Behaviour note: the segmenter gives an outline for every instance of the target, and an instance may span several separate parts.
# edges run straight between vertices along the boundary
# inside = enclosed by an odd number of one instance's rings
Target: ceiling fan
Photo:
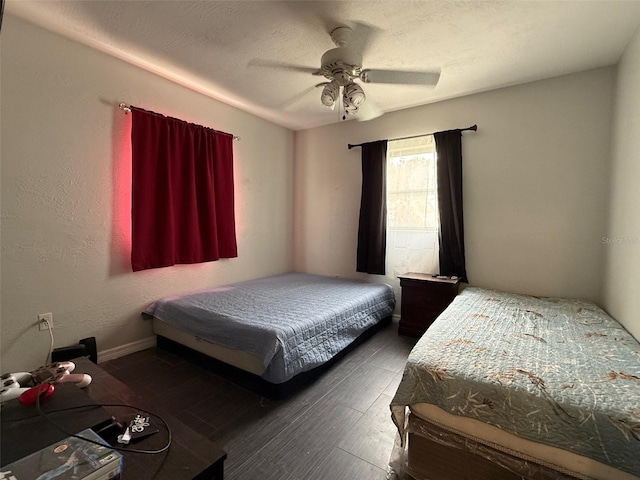
[[[279,63],[261,62],[263,66],[270,66],[289,69],[324,77],[329,81],[318,84],[314,87],[322,87],[321,100],[322,104],[332,109],[341,101],[344,107],[345,115],[351,115],[356,113],[366,100],[366,96],[363,89],[356,81],[360,81],[366,84],[372,83],[385,84],[404,84],[423,85],[433,87],[437,84],[440,76],[440,70],[426,71],[416,71],[364,69],[361,49],[356,44],[353,30],[346,26],[339,26],[331,31],[330,35],[337,48],[332,49],[324,53],[321,58],[321,65],[319,69]]]

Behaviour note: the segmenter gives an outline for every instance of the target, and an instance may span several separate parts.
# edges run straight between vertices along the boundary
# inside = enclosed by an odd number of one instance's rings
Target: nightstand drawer
[[[399,334],[404,335],[421,336],[431,325],[447,306],[441,308],[426,308],[411,306],[407,306],[402,309],[401,319],[399,325]]]
[[[431,324],[436,318],[441,313],[446,309],[446,305],[441,307],[433,307],[429,308],[411,305],[407,305],[402,307],[401,317],[410,323],[421,324]]]
[[[399,277],[402,290],[401,295],[401,316],[399,324],[399,334],[418,336],[422,335],[432,323],[448,306],[457,294],[459,286],[459,279],[438,278],[428,274],[408,273]]]
[[[425,307],[432,307],[447,306],[455,296],[456,293],[449,288],[443,289],[425,288],[421,286],[409,286],[402,288],[402,305],[404,310],[404,304]]]

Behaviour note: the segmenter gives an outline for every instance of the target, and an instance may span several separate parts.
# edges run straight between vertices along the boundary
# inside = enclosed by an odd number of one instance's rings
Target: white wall
[[[607,253],[607,262],[604,277],[604,304],[609,313],[626,327],[635,338],[640,340],[640,90],[640,29],[626,49],[618,67],[618,73],[615,104],[612,157],[612,169],[609,218],[609,224],[603,246]]]
[[[87,336],[95,336],[100,350],[110,349],[151,338],[150,322],[141,320],[139,313],[148,302],[164,295],[287,271],[292,267],[293,132],[208,98],[111,57],[6,15],[1,38],[2,133],[1,332],[1,372],[32,369],[43,363],[49,348],[49,335],[35,327],[38,313],[53,312],[56,346],[70,345]],[[179,266],[132,273],[129,262],[130,228],[130,117],[116,107],[120,101],[242,136],[242,141],[234,143],[238,258],[190,266]]]
[[[601,241],[606,225],[611,109],[615,73],[612,67],[474,95],[388,114],[369,122],[350,121],[296,133],[294,228],[296,270],[359,278],[355,271],[357,232],[361,182],[360,149],[347,150],[347,144],[399,137],[478,124],[478,132],[463,133],[465,225],[468,276],[472,285],[540,295],[575,296],[600,301],[604,252]]]

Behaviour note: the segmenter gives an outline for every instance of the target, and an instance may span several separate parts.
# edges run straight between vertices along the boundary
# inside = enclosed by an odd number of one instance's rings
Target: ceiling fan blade
[[[252,59],[246,66],[252,67],[256,67],[271,68],[294,71],[302,73],[311,74],[318,74],[318,68],[310,67],[282,62],[263,59]]]
[[[295,104],[304,99],[304,98],[323,84],[320,84],[309,87],[306,89],[291,97],[277,107],[283,110],[290,110]]]
[[[440,71],[411,71],[389,70],[372,70],[366,69],[361,72],[360,78],[363,82],[368,83],[404,84],[435,86],[438,82],[440,75]]]

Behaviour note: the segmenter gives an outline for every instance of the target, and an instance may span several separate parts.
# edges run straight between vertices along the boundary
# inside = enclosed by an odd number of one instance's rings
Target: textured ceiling
[[[372,69],[441,70],[441,79],[435,88],[400,85],[363,85],[369,106],[374,105],[382,111],[391,111],[473,93],[594,68],[615,64],[640,24],[640,1],[457,1],[441,0],[410,2],[398,1],[144,1],[123,0],[47,1],[7,0],[5,11],[111,54],[217,99],[287,127],[298,130],[340,121],[340,114],[320,105],[320,90],[313,87],[323,78],[264,65],[274,62],[318,68],[322,54],[334,46],[328,32],[341,24],[368,31],[367,47],[364,53],[364,67]]]

